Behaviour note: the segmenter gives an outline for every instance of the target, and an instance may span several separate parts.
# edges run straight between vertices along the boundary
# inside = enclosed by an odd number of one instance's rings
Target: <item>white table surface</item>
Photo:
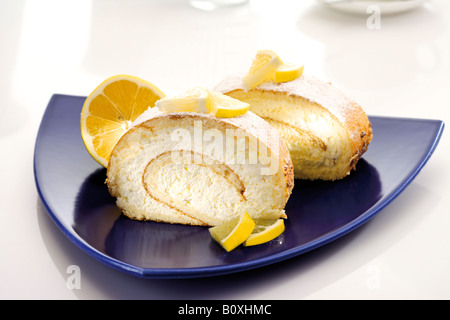
[[[449,181],[450,139],[446,128],[434,154],[418,176],[399,197],[367,224],[337,241],[305,254],[280,263],[246,272],[211,278],[177,280],[145,280],[111,269],[84,253],[61,233],[45,210],[35,187],[33,171],[33,155],[36,136],[43,113],[52,94],[88,95],[97,84],[113,74],[126,73],[147,79],[169,94],[197,84],[212,86],[227,74],[247,69],[256,51],[260,49],[273,49],[285,60],[305,64],[305,71],[333,83],[359,102],[369,115],[440,119],[450,124],[450,1],[432,0],[416,10],[396,15],[381,14],[380,29],[370,29],[367,24],[368,15],[351,15],[320,6],[315,1],[255,0],[244,6],[207,12],[192,8],[185,0],[71,1],[39,1],[1,0],[0,5],[0,207],[0,299],[450,299],[450,185]],[[68,287],[68,267],[74,265],[80,267],[80,288]]]

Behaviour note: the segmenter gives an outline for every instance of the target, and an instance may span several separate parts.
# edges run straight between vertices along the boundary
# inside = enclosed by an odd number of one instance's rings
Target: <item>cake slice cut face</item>
[[[217,86],[216,90],[234,98],[250,104],[250,110],[264,119],[277,130],[286,143],[290,153],[294,167],[295,178],[313,180],[337,180],[346,177],[355,167],[358,161],[366,150],[372,138],[372,132],[371,125],[366,114],[359,105],[330,84],[308,75],[303,75],[292,81],[283,83],[267,82],[247,92],[242,87],[242,75],[233,75],[226,78]]]
[[[293,188],[293,168],[288,149],[276,130],[261,118],[250,112],[236,118],[219,118],[208,114],[183,112],[171,113],[162,112],[156,108],[150,108],[136,120],[132,127],[124,134],[115,147],[111,155],[107,171],[107,184],[111,194],[117,198],[117,204],[128,217],[138,220],[149,220],[181,224],[215,226],[223,223],[236,216],[246,212],[253,218],[287,218],[284,208]]]

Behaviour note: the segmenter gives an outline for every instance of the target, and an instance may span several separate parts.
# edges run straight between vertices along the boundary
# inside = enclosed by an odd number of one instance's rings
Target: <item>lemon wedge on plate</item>
[[[280,83],[284,82],[288,82],[296,79],[302,75],[304,70],[304,66],[297,65],[293,64],[283,64],[276,69],[275,74],[275,82]]]
[[[254,88],[267,81],[272,81],[275,77],[275,72],[283,63],[276,53],[270,50],[259,50],[256,55],[252,62],[251,66],[247,74],[244,76],[242,84],[245,91],[248,91]]]
[[[196,87],[186,90],[185,92],[179,95],[171,97],[166,97],[156,102],[155,106],[159,108],[161,111],[170,112],[193,112],[213,114],[217,117],[226,118],[239,116],[244,114],[248,111],[250,106],[249,104],[230,97],[218,92],[201,87]]]
[[[252,246],[262,244],[270,241],[276,238],[282,234],[285,230],[284,219],[255,219],[255,227],[250,235],[243,244],[245,246]]]
[[[149,107],[153,107],[156,101],[165,96],[164,93],[151,83],[137,77],[126,75],[116,75],[107,79],[95,88],[85,101],[81,112],[80,125],[82,139],[88,151],[93,158],[104,167],[107,167],[110,155],[115,145],[120,138],[128,129],[133,121]]]
[[[245,241],[251,234],[256,224],[246,211],[245,213],[235,217],[224,223],[218,226],[208,228],[213,239],[221,245],[225,250],[229,252],[234,249]]]

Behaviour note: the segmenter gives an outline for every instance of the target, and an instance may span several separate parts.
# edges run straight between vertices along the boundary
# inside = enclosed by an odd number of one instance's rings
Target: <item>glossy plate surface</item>
[[[35,181],[39,195],[49,214],[66,236],[88,254],[109,266],[136,276],[146,278],[180,278],[212,276],[236,272],[263,266],[296,256],[333,241],[367,222],[394,199],[415,177],[430,157],[439,141],[444,125],[443,121],[399,118],[370,117],[374,131],[374,138],[367,152],[359,163],[356,171],[343,180],[334,182],[309,182],[296,180],[294,190],[286,208],[288,217],[284,234],[269,243],[253,247],[239,247],[228,254],[211,239],[207,228],[134,221],[122,216],[105,184],[106,170],[94,161],[84,147],[80,133],[80,113],[85,97],[55,94],[51,99],[42,120],[36,141],[34,160]]]

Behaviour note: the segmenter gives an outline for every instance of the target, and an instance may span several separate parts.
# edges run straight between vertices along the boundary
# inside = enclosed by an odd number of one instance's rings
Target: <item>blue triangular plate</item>
[[[285,232],[278,238],[268,243],[252,247],[239,247],[228,254],[211,239],[207,228],[151,222],[134,221],[122,216],[105,184],[106,170],[94,161],[86,150],[80,135],[80,113],[86,97],[55,94],[51,99],[42,120],[36,141],[34,159],[35,181],[39,195],[49,214],[64,234],[85,252],[107,265],[124,272],[143,278],[188,278],[212,276],[242,271],[278,262],[304,253],[326,244],[361,226],[372,218],[400,194],[418,174],[436,148],[445,124],[439,120],[378,117],[370,117],[374,132],[374,138],[368,150],[351,175],[342,180],[334,182],[312,182],[296,180],[294,189],[286,208],[288,217]]]

